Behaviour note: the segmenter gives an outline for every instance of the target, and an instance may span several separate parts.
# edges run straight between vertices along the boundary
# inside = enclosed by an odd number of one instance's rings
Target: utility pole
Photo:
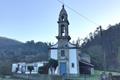
[[[104,69],[105,74],[106,72],[106,56],[104,47],[103,43],[104,44],[103,36],[102,27],[100,26],[99,25],[101,39],[101,43],[103,51],[103,57],[104,61],[103,63]]]

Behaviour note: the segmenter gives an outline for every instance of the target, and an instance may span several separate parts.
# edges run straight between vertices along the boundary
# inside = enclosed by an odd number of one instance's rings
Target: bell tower
[[[58,22],[58,36],[56,37],[58,40],[58,48],[57,52],[58,62],[58,73],[61,75],[68,74],[69,72],[69,67],[68,69],[69,65],[69,51],[68,46],[69,48],[68,44],[70,39],[71,39],[69,35],[69,33],[68,29],[69,31],[68,26],[69,26],[68,15],[64,7],[64,5],[63,5],[59,15]]]
[[[68,15],[64,7],[64,5],[63,5],[59,15],[58,24],[58,36],[56,37],[58,40],[58,41],[62,40],[69,41],[71,39],[69,35],[69,33],[68,29],[69,31],[68,27],[69,23],[68,19]]]

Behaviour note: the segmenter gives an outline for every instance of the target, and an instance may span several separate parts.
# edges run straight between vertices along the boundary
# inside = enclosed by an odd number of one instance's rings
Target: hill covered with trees
[[[10,69],[11,71],[11,65],[12,63],[21,62],[33,62],[45,60],[48,60],[48,52],[49,44],[41,42],[36,42],[36,43],[32,40],[33,41],[28,41],[25,43],[23,43],[19,41],[3,37],[0,37],[0,74],[7,74],[11,72]]]
[[[106,65],[106,69],[108,70],[115,71],[120,71],[120,24],[115,24],[117,25],[110,25],[109,24],[108,29],[100,31],[99,28],[96,29],[94,33],[90,33],[89,36],[89,38],[85,38],[83,43],[81,47],[81,49],[82,51],[87,53],[90,54],[92,62],[95,66],[96,69],[102,69],[103,71],[104,67],[104,61]],[[104,53],[105,55],[105,60],[104,57]]]

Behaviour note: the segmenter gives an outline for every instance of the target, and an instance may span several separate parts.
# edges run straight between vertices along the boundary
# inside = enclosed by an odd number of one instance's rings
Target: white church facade
[[[79,74],[83,73],[80,71],[84,71],[83,72],[88,70],[90,74],[91,74],[91,73],[93,69],[93,65],[91,64],[90,63],[90,56],[89,58],[87,57],[82,57],[82,59],[80,55],[82,55],[82,54],[79,47],[76,47],[78,46],[69,42],[71,38],[69,34],[69,26],[68,15],[64,7],[64,5],[63,5],[59,15],[58,22],[58,36],[56,36],[56,37],[58,41],[56,44],[51,46],[50,51],[50,58],[53,59],[58,60],[58,66],[55,72],[55,74],[61,75],[68,74]],[[84,65],[79,65],[82,64]],[[85,68],[82,68],[83,67]],[[84,69],[86,70],[83,70]]]

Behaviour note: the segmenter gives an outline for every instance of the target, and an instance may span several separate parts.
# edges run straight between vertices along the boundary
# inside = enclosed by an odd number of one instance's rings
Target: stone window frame
[[[61,57],[65,57],[65,50],[61,50]]]
[[[75,66],[75,65],[72,61],[71,66],[73,69]]]

